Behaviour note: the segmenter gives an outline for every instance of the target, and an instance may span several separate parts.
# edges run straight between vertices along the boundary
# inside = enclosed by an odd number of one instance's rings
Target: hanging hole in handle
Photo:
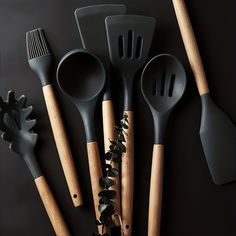
[[[77,194],[74,194],[73,197],[74,198],[76,199],[78,197]]]

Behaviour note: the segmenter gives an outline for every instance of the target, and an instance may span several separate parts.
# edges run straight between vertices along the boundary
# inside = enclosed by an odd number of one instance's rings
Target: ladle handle
[[[184,44],[186,51],[195,79],[198,89],[200,95],[204,94],[209,93],[209,90],[203,65],[200,55],[196,39],[193,30],[187,10],[185,5],[184,0],[172,0],[176,15],[179,26]]]
[[[128,127],[125,146],[126,146],[126,153],[123,155],[122,160],[121,168],[122,168],[121,180],[122,196],[121,194],[122,204],[122,216],[124,231],[124,235],[127,236],[131,236],[132,232],[132,226],[133,204],[133,195],[134,185],[133,187],[134,181],[134,149],[133,118],[133,112],[131,111],[125,111],[126,114],[127,112],[128,118]]]
[[[113,102],[110,100],[104,100],[102,103],[102,109],[103,125],[104,145],[104,149],[106,153],[109,149],[109,147],[111,144],[110,140],[113,141],[115,140],[115,135],[114,131],[115,127],[115,120],[114,115]],[[120,184],[119,175],[118,177],[111,178],[114,179],[116,183],[116,185],[112,186],[111,189],[116,191],[117,194],[113,200],[115,204],[117,213],[120,214]],[[112,162],[112,167],[118,169],[119,169],[119,164],[117,163]],[[110,161],[106,161],[107,164],[110,164]],[[116,223],[119,224],[119,222]]]
[[[150,188],[149,197],[149,204],[148,225],[148,236],[160,236],[161,219],[162,199],[163,174],[164,151],[164,145],[160,144],[154,144],[153,149],[152,163],[151,172]]]
[[[83,204],[81,191],[76,172],[73,159],[65,129],[63,123],[59,109],[53,89],[52,85],[50,84],[43,87],[43,92],[46,104],[51,125],[56,145],[61,163],[67,183],[73,203],[75,207],[79,206]]]
[[[50,220],[54,230],[57,236],[68,236],[72,235],[70,234],[62,215],[57,204],[49,187],[44,177],[42,176],[39,177],[35,179],[35,183],[43,203]]]
[[[99,182],[99,181],[103,174],[102,172],[102,168],[100,158],[97,142],[88,142],[87,145],[88,161],[90,174],[90,178],[92,191],[94,206],[96,219],[99,219],[100,215],[98,208],[99,202],[100,199],[98,195],[101,190],[101,188]],[[102,227],[100,226],[98,226],[98,232],[101,233],[102,233]]]

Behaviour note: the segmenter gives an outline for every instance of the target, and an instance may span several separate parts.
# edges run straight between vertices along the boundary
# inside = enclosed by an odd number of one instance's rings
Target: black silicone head
[[[37,121],[28,119],[28,117],[31,113],[33,109],[32,106],[28,107],[25,107],[26,102],[26,98],[23,94],[18,100],[15,99],[14,92],[9,91],[7,100],[5,103],[0,97],[0,128],[3,133],[2,138],[10,143],[10,149],[22,156],[30,170],[34,178],[35,179],[42,175],[34,154],[34,148],[37,141],[37,134],[32,131],[32,129]]]
[[[186,84],[186,76],[185,71],[183,67],[179,61],[173,56],[168,54],[163,54],[155,57],[148,62],[144,69],[142,73],[141,85],[142,93],[144,97],[152,112],[155,127],[155,138],[154,143],[159,144],[164,142],[164,137],[165,127],[170,113],[173,108],[181,98],[185,90]]]
[[[58,66],[57,71],[57,79],[59,86],[64,93],[73,101],[79,110],[83,120],[85,128],[87,140],[89,142],[95,140],[95,133],[93,124],[94,120],[95,107],[98,99],[101,94],[105,84],[106,76],[105,70],[103,65],[99,59],[95,55],[88,51],[83,49],[76,49],[67,53],[61,60]]]
[[[236,180],[236,127],[232,122],[215,104],[212,100],[209,94],[201,95],[202,107],[202,113],[200,133],[201,140],[205,156],[213,179],[214,183],[219,185],[227,183]]]
[[[146,61],[151,45],[156,22],[155,18],[143,16],[135,15],[118,15],[116,16],[111,16],[107,17],[105,21],[106,25],[106,29],[110,56],[111,62],[115,68],[119,70],[123,78],[124,86],[124,110],[129,111],[133,111],[132,98],[132,92],[133,82],[134,76],[138,69],[142,67]]]

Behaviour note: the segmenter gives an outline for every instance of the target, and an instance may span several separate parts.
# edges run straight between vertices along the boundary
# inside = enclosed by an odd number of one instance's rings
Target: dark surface
[[[39,144],[36,152],[43,171],[61,207],[73,235],[90,236],[95,228],[93,217],[92,199],[89,182],[84,130],[80,116],[74,105],[62,94],[58,91],[58,98],[68,132],[84,196],[85,206],[76,210],[73,206],[65,182],[52,135],[41,90],[40,81],[28,66],[25,45],[25,32],[37,27],[43,27],[55,56],[56,62],[68,51],[81,46],[74,16],[74,9],[96,3],[107,3],[103,1],[72,1],[53,0],[49,1],[15,0],[0,0],[0,95],[4,97],[9,89],[16,90],[18,95],[26,94],[35,108],[34,114],[38,121],[36,132],[39,132]],[[191,75],[172,5],[171,0],[130,0],[118,2],[108,1],[114,3],[126,3],[129,13],[142,14],[157,17],[157,28],[151,54],[163,53],[171,53],[178,57],[187,69],[188,77],[188,83],[186,95],[176,109],[170,120],[168,127],[165,163],[164,194],[162,226],[162,236],[223,236],[236,235],[236,182],[220,187],[213,184],[202,150],[198,132],[200,123],[201,109],[201,104],[194,81]],[[235,72],[236,56],[236,31],[235,22],[236,2],[232,0],[225,1],[217,0],[190,0],[186,2],[196,34],[205,67],[212,96],[219,106],[236,122],[236,76]],[[0,236],[52,236],[53,232],[29,172],[24,163],[11,152],[5,143],[0,142],[0,200],[1,204],[0,213]],[[147,231],[147,218],[148,194],[153,134],[152,118],[148,108],[141,95],[138,76],[135,92],[135,142],[136,146],[135,169],[134,236],[145,236]],[[121,87],[118,78],[114,78],[114,88],[116,116],[118,120],[121,116],[122,100]],[[99,136],[101,141],[101,116],[99,111],[97,117]]]

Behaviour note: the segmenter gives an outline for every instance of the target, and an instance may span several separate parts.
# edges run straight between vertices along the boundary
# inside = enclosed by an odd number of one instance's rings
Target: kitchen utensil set
[[[118,71],[123,80],[124,98],[124,112],[128,117],[128,126],[126,140],[126,152],[122,159],[121,170],[121,197],[119,178],[114,178],[116,185],[112,188],[117,194],[113,201],[116,206],[117,214],[121,215],[123,236],[131,236],[132,230],[134,179],[134,125],[133,102],[133,87],[137,72],[144,66],[141,76],[141,89],[143,96],[149,107],[153,117],[154,127],[154,140],[150,183],[148,225],[148,236],[160,236],[163,176],[164,152],[165,131],[169,116],[178,102],[183,96],[187,83],[185,71],[178,59],[169,54],[157,55],[146,64],[151,45],[156,23],[155,18],[137,15],[126,15],[126,6],[119,4],[104,4],[75,9],[75,16],[81,40],[83,45],[83,49],[75,49],[65,54],[58,65],[56,74],[59,87],[62,91],[77,107],[83,121],[87,145],[87,152],[92,192],[96,219],[100,218],[99,205],[100,179],[103,175],[101,161],[96,137],[95,120],[96,106],[103,96],[102,107],[104,143],[105,153],[109,150],[110,142],[115,140],[114,128],[115,123],[111,92],[112,76],[112,67]],[[210,96],[205,74],[190,20],[183,0],[172,0],[189,61],[193,71],[202,103],[202,115],[200,133],[202,145],[213,180],[217,184],[222,184],[236,180],[236,129],[228,117],[215,105]],[[26,97],[23,96],[16,100],[13,92],[9,91],[7,101],[0,100],[0,128],[3,133],[2,138],[10,143],[10,148],[22,157],[30,170],[56,235],[66,236],[70,234],[61,213],[36,160],[34,150],[38,136],[32,130],[36,122],[29,119],[33,107],[26,107]],[[50,79],[52,62],[52,57],[43,31],[39,28],[26,33],[26,42],[28,61],[31,68],[40,78],[47,109],[55,141],[64,173],[74,206],[82,205],[82,196],[67,136]],[[101,236],[104,232],[104,228],[98,226],[98,231]],[[119,165],[113,163],[111,167],[119,169]]]

